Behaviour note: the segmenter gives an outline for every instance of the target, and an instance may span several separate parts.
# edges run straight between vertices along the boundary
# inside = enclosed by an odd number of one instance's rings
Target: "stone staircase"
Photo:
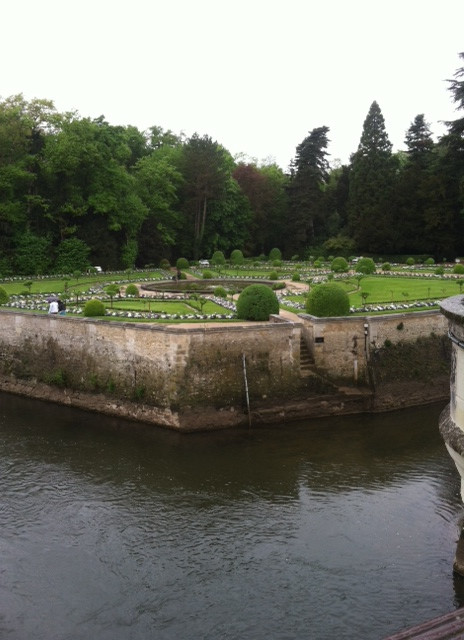
[[[300,338],[300,373],[302,377],[306,377],[310,375],[312,371],[312,367],[314,364],[314,360],[311,355],[307,345],[302,335]]]

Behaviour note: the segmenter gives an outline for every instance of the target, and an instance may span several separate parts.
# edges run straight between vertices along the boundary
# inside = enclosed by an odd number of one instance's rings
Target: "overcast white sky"
[[[209,135],[235,154],[242,153],[261,161],[271,156],[285,170],[300,143],[313,128],[325,125],[330,128],[329,160],[340,159],[345,163],[357,148],[365,118],[373,100],[379,103],[394,150],[403,148],[404,135],[416,115],[423,112],[436,137],[445,131],[439,121],[464,116],[455,112],[446,81],[463,63],[457,54],[464,49],[464,0],[233,0],[77,0],[16,0],[2,5],[0,97],[21,93],[29,100],[35,97],[53,100],[58,111],[77,110],[82,117],[104,116],[112,124],[133,124],[143,131],[154,124],[190,136],[195,132]]]

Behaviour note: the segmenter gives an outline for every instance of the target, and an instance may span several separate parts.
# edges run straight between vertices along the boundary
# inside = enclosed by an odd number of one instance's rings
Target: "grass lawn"
[[[128,300],[123,300],[115,299],[111,308],[110,302],[105,302],[106,309],[111,309],[125,311],[132,311],[162,313],[185,315],[194,313],[211,314],[224,314],[229,312],[225,308],[211,301],[207,301],[203,306],[202,311],[200,305],[194,301],[181,301],[177,300],[173,301],[165,300],[152,300],[148,298],[143,299],[136,298]]]
[[[0,281],[0,286],[5,289],[9,295],[16,295],[29,292],[32,294],[60,293],[64,293],[66,282],[70,295],[74,290],[81,291],[85,291],[92,287],[99,286],[105,286],[113,282],[126,281],[138,282],[146,279],[153,280],[160,280],[166,278],[165,272],[158,270],[148,272],[112,273],[85,275],[77,279],[71,276],[68,278],[59,278],[27,279],[27,278],[11,281],[8,280]],[[32,282],[30,289],[24,285],[27,282]]]
[[[336,282],[346,290],[349,296],[351,307],[363,307],[364,303],[361,294],[364,292],[369,294],[365,300],[365,304],[375,304],[404,303],[425,300],[438,300],[460,294],[460,288],[455,280],[446,280],[438,278],[410,278],[379,276],[366,276],[360,282],[360,289],[356,280],[337,280]],[[284,305],[286,301],[299,303],[304,305],[307,294],[285,296],[281,303],[282,308],[293,311],[292,307]]]
[[[418,300],[441,299],[460,294],[460,289],[456,281],[437,278],[408,278],[381,276],[367,276],[361,280],[359,290],[355,280],[345,281],[339,281],[346,289],[349,295],[351,305],[357,307],[363,305],[362,293],[367,293],[366,304],[387,304],[392,302],[401,303],[410,302]]]

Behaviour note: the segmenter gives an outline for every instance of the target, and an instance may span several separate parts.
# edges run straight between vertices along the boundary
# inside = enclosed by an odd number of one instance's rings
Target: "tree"
[[[52,262],[51,253],[51,243],[49,238],[38,236],[30,232],[26,232],[20,236],[16,243],[14,259],[15,270],[18,274],[27,275],[47,274]]]
[[[88,259],[90,248],[82,241],[77,238],[69,238],[61,242],[57,250],[57,257],[55,265],[55,272],[58,273],[69,274],[73,273],[77,270],[83,271],[87,270],[89,264]]]
[[[398,228],[399,234],[396,251],[406,253],[420,253],[432,250],[433,243],[425,232],[426,224],[426,210],[430,203],[430,183],[432,164],[434,160],[434,144],[429,126],[422,114],[417,115],[406,133],[405,143],[407,147],[406,162],[400,171],[397,188],[398,200],[398,209],[401,222]]]
[[[207,217],[213,201],[223,197],[227,181],[231,174],[233,163],[232,158],[224,148],[207,136],[201,137],[195,133],[184,146],[181,162],[181,170],[184,180],[183,192],[184,200],[184,209],[188,223],[185,228],[189,238],[193,241],[193,256],[196,260],[204,249],[202,245],[205,232]]]
[[[453,101],[456,105],[456,110],[464,111],[464,66],[463,66],[456,70],[452,79],[448,80],[449,85],[448,90],[451,92]],[[464,132],[464,116],[453,121],[447,122],[450,134],[454,135],[463,136]],[[464,52],[459,53],[459,58],[464,61]]]
[[[64,121],[57,135],[48,140],[44,148],[44,159],[45,163],[44,180],[50,204],[46,214],[60,240],[74,236],[78,237],[89,246],[93,262],[109,267],[133,266],[137,253],[137,234],[148,212],[138,194],[136,181],[129,168],[134,160],[134,150],[129,146],[128,133],[123,127],[112,127],[101,117],[94,120],[73,117]]]
[[[106,293],[110,298],[110,303],[112,309],[113,307],[113,298],[119,294],[120,290],[120,288],[115,284],[111,284],[104,288]]]
[[[170,255],[172,248],[176,243],[182,220],[178,207],[178,193],[182,183],[182,177],[176,166],[176,154],[168,154],[164,152],[155,151],[150,156],[142,158],[136,165],[134,171],[137,192],[141,200],[147,209],[147,215],[141,226],[138,236],[139,250],[138,262],[142,266],[148,263],[156,263],[162,255]]]
[[[43,212],[47,206],[44,197],[38,193],[38,177],[42,150],[46,136],[50,135],[58,118],[51,102],[35,99],[28,103],[21,94],[0,101],[0,255],[0,268],[4,274],[11,270],[17,243],[24,233],[30,232],[39,236],[46,235],[47,231],[43,224]]]
[[[289,222],[288,226],[292,234],[288,236],[286,250],[288,254],[300,253],[306,247],[314,243],[315,239],[321,236],[323,231],[325,210],[324,205],[324,191],[328,176],[329,165],[327,159],[328,134],[329,128],[325,126],[313,129],[307,137],[297,146],[295,159],[292,161],[290,183],[288,188],[289,198]]]
[[[349,199],[348,204],[350,232],[359,250],[373,252],[395,252],[398,226],[395,216],[395,179],[397,163],[392,154],[392,147],[385,129],[385,121],[378,104],[374,100],[365,120],[358,149],[351,159],[351,169],[349,177]]]
[[[249,238],[249,228],[251,217],[249,202],[243,194],[238,183],[230,176],[226,181],[222,198],[215,199],[211,204],[203,238],[202,249],[204,255],[210,255],[217,249],[228,252],[235,246],[244,246]]]
[[[267,254],[269,250],[279,239],[280,242],[286,207],[286,198],[285,187],[287,180],[281,169],[274,164],[258,168],[255,164],[249,164],[239,163],[233,172],[233,176],[247,200],[250,208],[249,237],[247,249],[251,255]]]

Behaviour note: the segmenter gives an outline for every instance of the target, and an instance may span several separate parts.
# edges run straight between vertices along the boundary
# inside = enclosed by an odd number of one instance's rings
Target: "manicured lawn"
[[[401,303],[419,300],[440,299],[460,294],[460,289],[456,281],[437,278],[396,278],[384,276],[364,277],[360,282],[359,289],[356,281],[341,281],[349,293],[351,305],[357,307],[363,305],[362,293],[368,293],[366,304],[376,304],[396,302]]]
[[[0,281],[0,285],[6,290],[9,295],[17,295],[28,291],[32,294],[60,293],[64,293],[66,282],[70,295],[74,290],[81,291],[85,291],[92,287],[99,286],[105,286],[113,282],[126,281],[139,282],[143,280],[160,280],[166,278],[166,273],[158,270],[148,272],[112,273],[85,275],[77,279],[73,277],[65,278],[21,279],[12,281],[8,280]],[[29,281],[32,282],[30,290],[24,284]]]
[[[105,305],[108,310],[112,308],[115,310],[130,311],[162,313],[185,315],[194,313],[211,314],[222,314],[227,313],[227,309],[208,300],[203,306],[202,311],[199,303],[184,301],[154,300],[147,298],[143,299],[135,298],[123,300],[114,299],[112,307],[110,301],[105,301]]]

